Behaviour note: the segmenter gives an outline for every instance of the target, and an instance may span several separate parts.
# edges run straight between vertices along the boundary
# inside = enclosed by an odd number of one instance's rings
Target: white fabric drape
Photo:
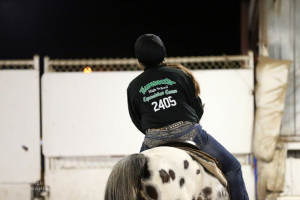
[[[282,116],[284,107],[285,95],[287,87],[288,77],[288,73],[291,61],[276,60],[265,57],[260,57],[256,70],[256,81],[257,81],[255,94],[256,96],[256,111],[255,116],[254,139],[254,154],[258,160],[258,183],[257,187],[258,191],[258,200],[272,199],[272,192],[282,192],[284,186],[285,162],[287,151],[283,146],[278,143]]]

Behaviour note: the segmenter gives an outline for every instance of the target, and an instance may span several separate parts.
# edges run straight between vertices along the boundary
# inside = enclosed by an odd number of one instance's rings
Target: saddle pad
[[[185,151],[186,152],[193,158],[201,164],[204,168],[215,176],[223,185],[223,186],[228,188],[228,184],[225,176],[221,170],[220,171],[221,165],[221,164],[218,160],[207,154],[199,150],[193,149],[194,148],[176,146],[175,148],[178,148]]]

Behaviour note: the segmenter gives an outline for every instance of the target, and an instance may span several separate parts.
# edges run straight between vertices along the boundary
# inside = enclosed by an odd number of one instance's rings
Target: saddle
[[[224,187],[228,187],[228,184],[225,176],[221,170],[222,168],[222,164],[215,158],[204,152],[200,150],[198,146],[192,141],[173,140],[171,141],[165,142],[157,146],[165,146],[177,148],[183,150],[187,153],[194,159],[200,163],[204,168],[205,169],[213,175],[222,183]]]

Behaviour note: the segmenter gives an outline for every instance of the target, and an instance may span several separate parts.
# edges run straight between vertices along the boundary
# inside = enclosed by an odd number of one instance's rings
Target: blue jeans
[[[231,200],[248,200],[249,198],[246,189],[242,174],[241,166],[238,160],[229,152],[223,146],[204,130],[200,124],[195,123],[193,124],[187,125],[184,127],[180,127],[173,130],[168,129],[166,132],[171,136],[158,138],[160,134],[157,130],[157,136],[155,138],[164,142],[171,139],[172,135],[175,135],[171,132],[176,132],[176,136],[176,137],[180,136],[178,134],[182,129],[181,136],[182,136],[196,130],[200,137],[195,137],[193,140],[203,152],[207,153],[217,159],[222,163],[222,171],[225,175],[227,179],[229,186],[230,190]],[[150,148],[143,142],[140,152]],[[148,132],[145,137],[145,139],[147,138]]]

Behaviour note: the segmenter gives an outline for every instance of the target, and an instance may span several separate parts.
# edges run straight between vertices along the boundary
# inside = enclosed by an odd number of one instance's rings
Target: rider
[[[175,139],[188,140],[194,141],[202,151],[209,154],[219,160],[222,164],[222,170],[227,179],[232,200],[249,200],[242,175],[241,166],[238,160],[210,135],[203,129],[199,122],[203,114],[203,108],[201,100],[199,96],[200,92],[200,87],[191,72],[181,65],[174,65],[166,64],[164,60],[166,53],[164,45],[158,36],[151,34],[145,34],[138,38],[135,44],[135,53],[140,65],[144,67],[144,72],[135,78],[128,86],[127,93],[129,113],[134,124],[145,136],[141,149],[143,151],[156,146],[164,142]]]

